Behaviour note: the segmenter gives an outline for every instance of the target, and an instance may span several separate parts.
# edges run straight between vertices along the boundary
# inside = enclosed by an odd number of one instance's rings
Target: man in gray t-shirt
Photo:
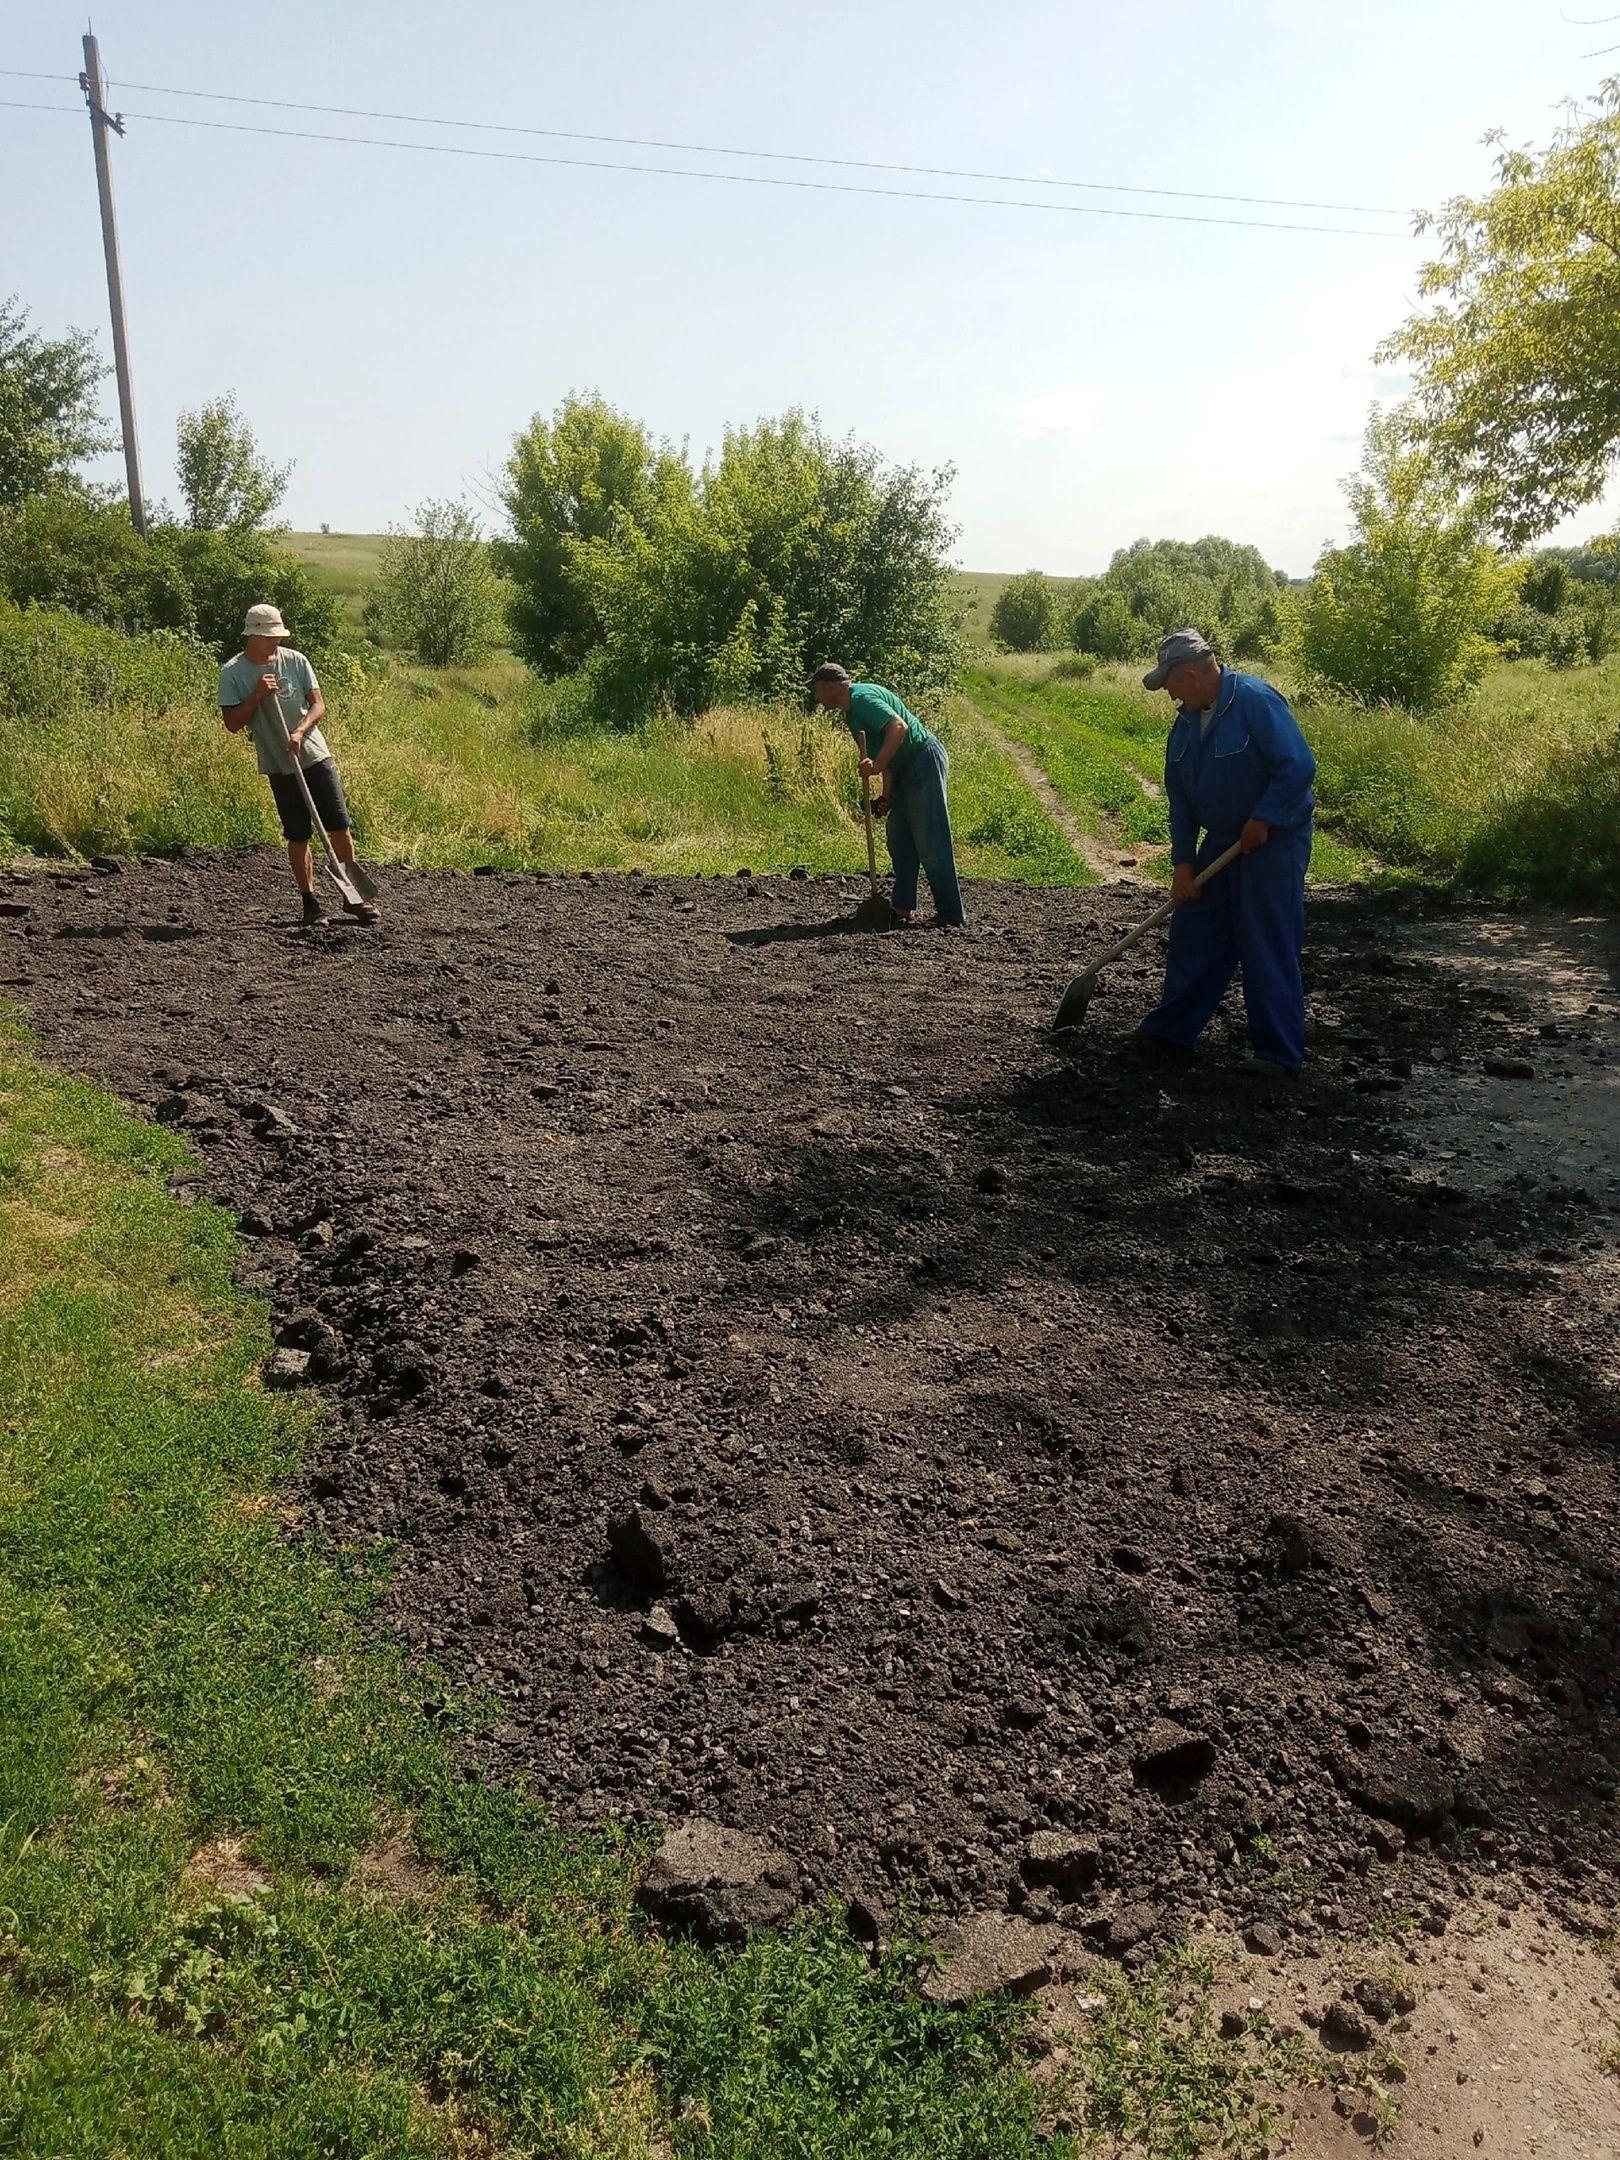
[[[311,815],[297,772],[299,767],[339,861],[354,862],[351,822],[334,761],[319,727],[325,704],[313,667],[305,656],[289,646],[286,626],[275,606],[263,602],[248,608],[242,652],[226,662],[219,672],[218,699],[225,728],[234,734],[251,728],[259,771],[267,777],[275,800],[306,922],[322,919],[314,887]],[[364,923],[375,923],[378,911],[369,903],[344,902],[347,911]]]

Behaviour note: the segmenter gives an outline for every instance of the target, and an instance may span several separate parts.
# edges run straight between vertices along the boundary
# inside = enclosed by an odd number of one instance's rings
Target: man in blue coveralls
[[[1302,966],[1305,879],[1312,843],[1314,758],[1284,697],[1263,680],[1223,667],[1200,632],[1189,627],[1164,639],[1144,687],[1166,690],[1179,708],[1167,742],[1165,777],[1173,868],[1171,917],[1164,991],[1160,1003],[1140,1025],[1143,1036],[1189,1050],[1220,1004],[1233,975],[1240,967],[1251,1048],[1246,1069],[1262,1077],[1296,1077],[1305,1054],[1305,1011]],[[1237,841],[1243,853],[1200,892],[1195,882],[1197,872]]]

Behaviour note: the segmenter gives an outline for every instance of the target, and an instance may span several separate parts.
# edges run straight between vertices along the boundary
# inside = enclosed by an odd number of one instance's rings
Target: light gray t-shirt
[[[275,704],[289,733],[298,725],[319,686],[311,662],[301,653],[285,645],[278,647],[274,659],[260,664],[239,652],[220,669],[217,696],[221,710],[239,705],[252,691],[262,673],[274,670],[278,685]],[[271,701],[267,698],[253,713],[251,728],[261,775],[290,775],[294,764],[285,749]],[[318,726],[310,731],[304,741],[299,762],[306,768],[331,757],[329,748]]]

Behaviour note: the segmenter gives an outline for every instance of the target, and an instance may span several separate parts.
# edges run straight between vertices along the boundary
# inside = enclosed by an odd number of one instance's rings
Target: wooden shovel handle
[[[860,781],[871,892],[875,897],[880,892],[876,862],[874,824],[870,795],[869,776],[861,774]],[[864,731],[857,735],[860,760],[864,762],[867,756],[867,739]]]
[[[1178,903],[1172,899],[1168,899],[1147,918],[1123,937],[1093,964],[1093,970],[1098,971],[1119,957],[1168,917]],[[1201,890],[1206,883],[1235,859],[1242,851],[1241,841],[1235,843],[1202,870],[1195,879],[1195,887]]]

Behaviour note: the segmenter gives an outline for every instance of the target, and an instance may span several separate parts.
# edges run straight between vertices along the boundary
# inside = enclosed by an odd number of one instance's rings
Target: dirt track
[[[506,1701],[490,1751],[577,1820],[701,1813],[769,1833],[799,1858],[807,1888],[1052,1910],[1121,1956],[1213,1910],[1307,1948],[1395,1893],[1438,1901],[1506,1868],[1595,1928],[1612,1897],[1617,1759],[1615,1189],[1559,1169],[1557,1136],[1522,1169],[1517,1123],[1564,1100],[1611,1104],[1620,1022],[1601,926],[1542,926],[1571,968],[1558,983],[1476,962],[1503,919],[1327,896],[1311,910],[1312,1066],[1297,1091],[1252,1093],[1227,1025],[1186,1071],[1141,1070],[1125,1046],[1155,963],[1120,968],[1068,1058],[1041,1032],[1074,955],[1142,909],[1141,893],[975,889],[968,936],[820,934],[860,893],[854,882],[389,875],[382,930],[295,931],[282,867],[265,851],[4,885],[0,988],[22,1000],[50,1056],[182,1124],[206,1167],[203,1188],[240,1213],[283,1334],[332,1393],[340,1434],[308,1479],[303,1520],[340,1537],[399,1541],[386,1624]],[[1016,1863],[1036,1827],[1068,1829],[1096,1847],[1064,1889],[1025,1888]],[[1484,1078],[1483,1057],[1528,1058],[1534,1079]]]

